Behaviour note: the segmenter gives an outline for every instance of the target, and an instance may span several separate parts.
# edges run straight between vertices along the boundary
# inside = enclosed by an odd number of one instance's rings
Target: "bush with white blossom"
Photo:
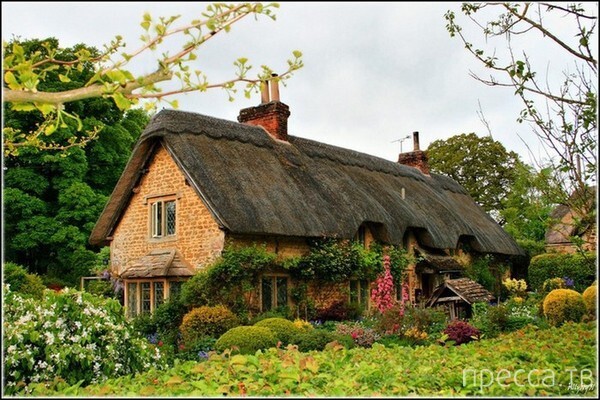
[[[67,289],[59,293],[46,290],[42,301],[23,297],[18,293],[10,291],[9,286],[4,285],[3,313],[4,393],[9,395],[17,393],[29,393],[33,384],[56,385],[62,382],[69,385],[97,383],[109,378],[134,374],[154,367],[161,368],[164,364],[158,349],[136,334],[126,320],[120,304],[115,299],[106,299],[83,292]]]

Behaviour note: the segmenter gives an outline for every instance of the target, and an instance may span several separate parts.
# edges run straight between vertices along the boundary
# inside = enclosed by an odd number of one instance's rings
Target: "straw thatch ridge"
[[[106,243],[156,145],[164,145],[223,229],[236,233],[313,237],[334,236],[340,238],[352,238],[361,224],[368,223],[374,230],[378,239],[395,244],[401,243],[407,229],[414,230],[423,244],[440,249],[455,248],[460,240],[466,238],[477,251],[510,255],[523,254],[512,238],[471,199],[463,188],[450,178],[436,174],[424,175],[417,169],[365,154],[289,135],[289,142],[275,141],[261,128],[187,112],[164,110],[155,116],[143,133],[124,172],[91,235],[90,242],[94,244]]]

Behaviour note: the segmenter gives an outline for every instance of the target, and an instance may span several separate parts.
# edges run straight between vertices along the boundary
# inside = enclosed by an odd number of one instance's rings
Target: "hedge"
[[[595,273],[596,253],[589,252],[584,255],[580,254],[571,254],[549,253],[536,256],[531,261],[528,272],[528,279],[531,289],[537,291],[541,290],[544,281],[550,278],[561,278],[568,277],[574,281],[574,289],[581,293],[595,281],[596,277]]]

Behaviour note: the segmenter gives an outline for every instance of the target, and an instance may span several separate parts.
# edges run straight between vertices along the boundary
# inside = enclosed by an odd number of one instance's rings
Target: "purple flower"
[[[109,280],[110,278],[110,274],[109,270],[104,270],[102,274],[102,279],[105,280]]]
[[[201,360],[205,360],[209,358],[208,352],[204,351],[199,351],[198,354],[199,359]]]
[[[574,280],[570,278],[565,276],[566,277],[563,277],[564,282],[566,287],[574,287]]]
[[[158,333],[154,333],[146,336],[148,341],[152,344],[157,344],[159,340],[159,336]]]

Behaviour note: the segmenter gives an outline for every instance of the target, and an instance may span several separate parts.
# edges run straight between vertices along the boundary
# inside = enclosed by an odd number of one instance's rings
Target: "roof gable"
[[[91,243],[100,243],[109,236],[138,176],[136,171],[141,169],[154,143],[160,140],[226,230],[237,233],[314,237],[331,236],[351,239],[362,222],[369,221],[384,226],[388,242],[401,243],[405,231],[410,228],[420,228],[426,233],[423,238],[428,246],[439,248],[455,248],[461,235],[474,237],[477,251],[505,254],[523,254],[521,250],[507,233],[471,199],[463,188],[451,179],[437,174],[424,175],[417,169],[358,152],[289,135],[289,142],[275,141],[261,128],[180,111],[164,110],[155,116],[142,135],[123,174],[95,228],[90,239]]]

